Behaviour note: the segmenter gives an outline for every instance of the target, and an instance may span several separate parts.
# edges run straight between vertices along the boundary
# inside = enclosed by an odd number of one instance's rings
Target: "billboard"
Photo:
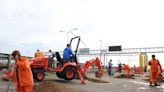
[[[122,51],[121,46],[109,46],[109,51],[121,51],[121,49]]]

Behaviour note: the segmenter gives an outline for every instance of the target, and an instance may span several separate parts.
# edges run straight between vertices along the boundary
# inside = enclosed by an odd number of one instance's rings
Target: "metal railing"
[[[0,69],[6,68],[7,70],[10,66],[11,62],[11,55],[9,54],[0,53]]]
[[[117,55],[115,56],[119,55],[128,54],[132,54],[147,53],[164,53],[164,47],[146,47],[144,48],[124,48],[120,51],[108,51],[108,49],[104,49],[100,50],[101,49],[97,50],[89,50],[89,53],[78,53],[78,55],[97,55],[104,54]]]
[[[12,60],[11,54],[0,53],[0,70],[5,68],[6,69],[12,68],[10,67],[12,64],[12,62],[13,58]],[[25,56],[30,59],[32,58],[27,56]]]

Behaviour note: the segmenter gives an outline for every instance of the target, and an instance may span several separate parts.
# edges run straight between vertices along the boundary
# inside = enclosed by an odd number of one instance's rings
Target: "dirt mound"
[[[132,74],[128,76],[127,76],[124,74],[116,73],[114,76],[114,78],[124,78],[131,79],[135,79],[133,74]]]
[[[78,91],[71,88],[67,88],[63,85],[58,83],[54,83],[50,81],[43,81],[45,82],[41,82],[39,85],[35,85],[33,91],[34,92],[85,92],[83,91]]]
[[[110,82],[100,79],[96,78],[92,78],[85,76],[83,76],[85,80],[92,81],[90,82],[102,83],[108,83]]]

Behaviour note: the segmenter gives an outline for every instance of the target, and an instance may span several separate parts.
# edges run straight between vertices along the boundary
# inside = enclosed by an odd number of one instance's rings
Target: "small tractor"
[[[96,77],[101,77],[103,76],[102,71],[101,61],[97,58],[87,61],[81,66],[80,65],[77,60],[76,56],[77,54],[80,41],[80,37],[79,36],[75,36],[77,37],[72,38],[70,42],[70,46],[71,44],[74,39],[78,39],[78,41],[75,52],[74,54],[75,58],[67,61],[65,62],[63,62],[62,58],[60,56],[59,52],[57,52],[56,51],[55,56],[57,60],[59,62],[55,64],[57,64],[56,67],[49,67],[49,63],[51,59],[47,58],[49,57],[39,58],[35,58],[31,60],[31,67],[34,79],[38,80],[36,81],[41,81],[43,80],[45,76],[45,72],[56,72],[56,76],[59,78],[61,78],[69,81],[73,79],[79,79],[81,80],[81,84],[85,84],[84,77],[86,72],[92,65],[96,65],[98,67],[98,71],[94,73]],[[7,79],[9,74],[10,73],[7,73],[4,75],[4,79]]]

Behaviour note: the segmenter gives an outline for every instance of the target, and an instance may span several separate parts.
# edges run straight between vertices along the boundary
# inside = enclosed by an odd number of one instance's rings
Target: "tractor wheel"
[[[74,79],[76,75],[76,72],[74,68],[72,67],[66,67],[63,72],[62,74],[64,75],[62,75],[64,79],[69,81],[70,80]]]
[[[59,78],[63,78],[62,73],[58,72],[56,72],[56,76]]]
[[[33,71],[33,75],[34,79],[36,79],[38,81],[42,81],[43,80],[45,76],[44,69],[34,69]]]

